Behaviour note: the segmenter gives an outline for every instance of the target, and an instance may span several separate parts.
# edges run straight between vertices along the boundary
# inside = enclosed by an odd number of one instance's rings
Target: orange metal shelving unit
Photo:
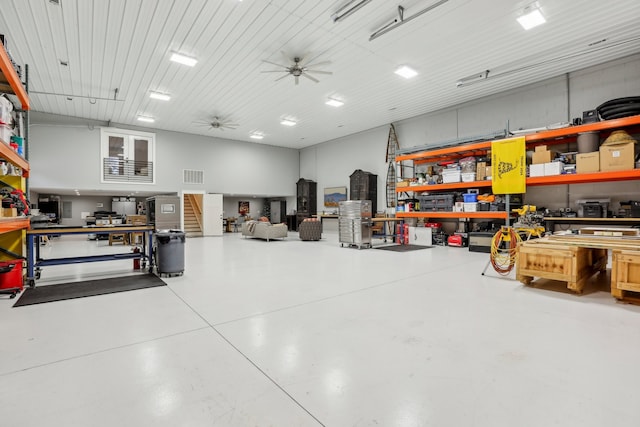
[[[611,131],[623,128],[634,130],[640,129],[640,115],[629,117],[545,131],[524,135],[527,146],[532,147],[542,144],[560,144],[574,141],[579,133],[595,131]],[[621,171],[536,177],[529,177],[526,181],[526,186],[535,186],[577,184],[634,180],[640,180],[640,169],[634,169]],[[435,163],[439,161],[460,158],[473,155],[487,155],[491,148],[491,140],[455,146],[440,148],[396,156],[396,162],[407,161],[412,161],[416,164],[427,163]],[[398,212],[395,216],[407,218],[507,218],[508,214],[504,212]],[[396,193],[421,192],[432,192],[473,188],[484,188],[491,187],[491,181],[475,181],[444,184],[396,187]]]
[[[23,216],[19,217],[0,217],[0,247],[6,251],[2,255],[2,260],[10,254],[16,254],[20,255],[25,253],[25,232],[30,226],[30,221],[28,217]],[[12,65],[8,55],[1,43],[0,45],[0,92],[14,95],[18,98],[22,110],[26,111],[30,109],[30,103],[26,89]],[[29,175],[29,165],[26,159],[19,155],[9,145],[9,141],[0,141],[0,158],[22,169],[22,176],[0,176],[0,180],[5,184],[25,191],[25,180]],[[3,181],[11,182],[8,185]]]

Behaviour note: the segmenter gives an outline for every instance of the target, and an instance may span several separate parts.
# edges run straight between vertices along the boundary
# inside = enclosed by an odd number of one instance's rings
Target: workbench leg
[[[39,236],[35,235],[27,235],[27,280],[30,287],[32,287],[35,285],[34,262],[35,264],[34,244],[34,240],[37,246],[37,241],[39,240]]]
[[[146,249],[147,255],[149,262],[149,273],[153,272],[154,261],[153,258],[153,235],[151,231],[150,230],[147,234],[147,247]]]

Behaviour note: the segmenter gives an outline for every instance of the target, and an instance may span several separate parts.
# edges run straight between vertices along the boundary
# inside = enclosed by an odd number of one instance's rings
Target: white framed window
[[[113,128],[101,128],[101,157],[102,165],[101,182],[138,183],[155,183],[155,134],[151,133]]]

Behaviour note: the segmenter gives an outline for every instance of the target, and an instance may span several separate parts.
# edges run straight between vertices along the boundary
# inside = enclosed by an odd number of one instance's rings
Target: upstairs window
[[[155,172],[154,168],[155,154],[155,134],[114,128],[101,128],[101,153],[102,167],[101,182],[136,183],[155,183]]]

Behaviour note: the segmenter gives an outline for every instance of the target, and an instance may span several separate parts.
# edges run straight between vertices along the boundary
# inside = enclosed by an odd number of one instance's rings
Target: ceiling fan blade
[[[310,52],[306,52],[300,57],[299,58],[298,65],[300,66],[304,66],[305,63],[308,58],[309,58]]]
[[[295,76],[295,85],[298,85],[299,83],[299,76]]]
[[[261,73],[278,73],[287,72],[288,74],[288,70],[263,70],[265,71],[261,71]]]
[[[305,73],[304,73],[301,75],[317,83],[320,81],[314,77],[311,76]]]
[[[325,74],[332,75],[333,73],[329,71],[315,70],[310,70],[308,69],[304,71],[307,73],[314,73]]]
[[[289,67],[286,65],[284,65],[273,62],[266,60],[262,60],[262,62],[266,63],[280,67],[285,68],[285,69]]]
[[[203,127],[207,127],[211,126],[211,123],[209,122],[205,122],[195,121],[191,123],[197,126]]]
[[[278,81],[281,80],[285,78],[290,74],[288,73],[286,74],[281,77],[280,77],[274,81]]]
[[[329,61],[322,61],[317,63],[309,64],[308,67],[315,67],[321,65],[329,65],[333,62]]]

